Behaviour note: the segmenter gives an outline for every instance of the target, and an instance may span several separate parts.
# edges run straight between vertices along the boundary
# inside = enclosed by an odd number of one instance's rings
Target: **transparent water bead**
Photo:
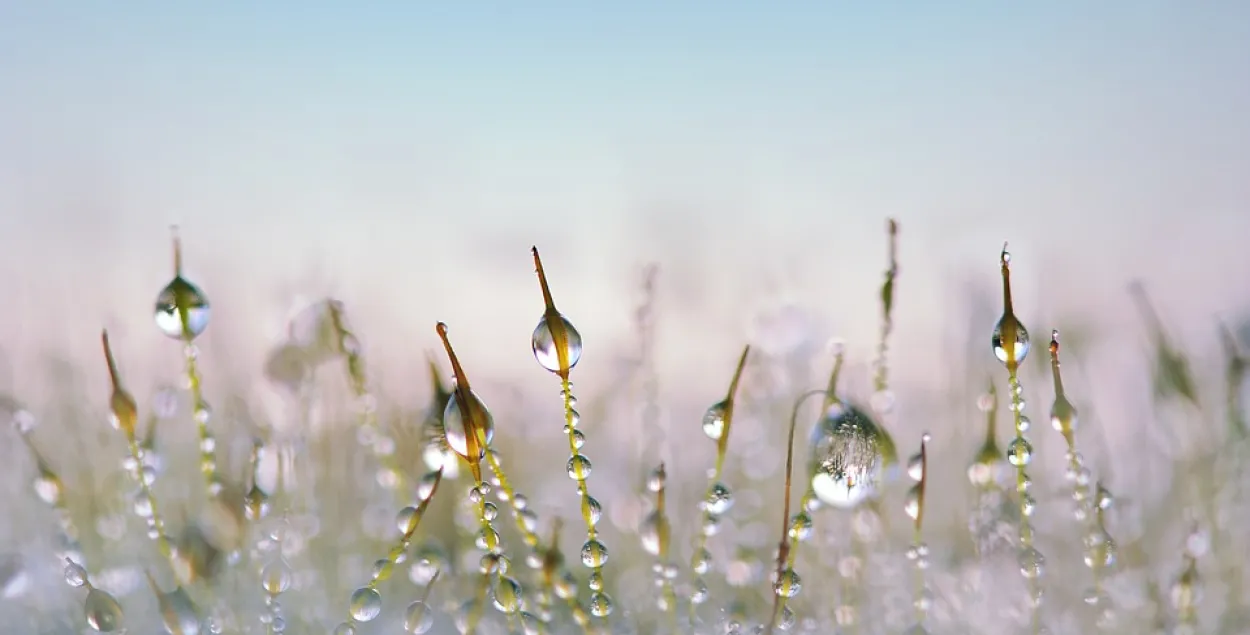
[[[1029,353],[1031,346],[1029,333],[1023,324],[1012,314],[1002,316],[996,325],[991,338],[991,345],[995,356],[1002,364],[1007,364],[1009,356],[1009,345],[1014,355],[1014,361],[1018,364],[1022,363]],[[1010,342],[1004,341],[1006,327],[1012,323],[1015,327],[1014,340]]]
[[[706,436],[713,440],[720,440],[724,432],[728,404],[725,400],[708,408],[703,417],[702,422],[702,429]]]
[[[207,328],[211,314],[210,302],[200,289],[180,276],[176,276],[159,294],[155,302],[154,319],[159,330],[170,338],[182,340],[197,337]],[[184,330],[180,307],[186,310],[186,334]]]
[[[548,317],[544,316],[539,322],[532,335],[532,348],[535,359],[544,368],[554,373],[562,372],[556,342]],[[582,352],[582,339],[579,333],[568,320],[561,315],[558,319],[564,330],[567,340],[568,369],[572,369],[580,359]]]
[[[1020,467],[1026,466],[1031,462],[1033,451],[1032,447],[1028,440],[1022,437],[1017,437],[1008,445],[1007,456],[1008,460],[1013,466]]]
[[[791,598],[797,596],[801,589],[801,579],[797,573],[792,569],[786,568],[780,575],[774,583],[774,591],[779,597]]]
[[[123,621],[123,611],[120,605],[114,597],[108,593],[91,586],[84,604],[85,619],[92,629],[99,632],[113,632],[120,629]]]
[[[445,437],[448,447],[459,456],[469,460],[465,424],[466,418],[461,410],[458,398],[454,397],[448,400],[443,416]],[[480,459],[484,454],[486,448],[493,441],[494,425],[493,416],[483,402],[471,391],[466,391],[465,399],[470,415],[468,419],[470,425],[477,421],[483,428],[475,431],[481,449],[480,456],[473,459]]]
[[[421,635],[429,631],[433,627],[434,618],[431,609],[425,602],[418,600],[410,604],[405,611],[405,616],[404,627],[406,632],[416,635]]]
[[[590,609],[592,614],[597,617],[603,618],[609,616],[612,612],[614,607],[611,599],[606,593],[596,592],[592,594],[590,601]]]
[[[522,605],[522,590],[520,584],[511,577],[501,575],[497,580],[493,590],[493,605],[500,612],[511,615],[519,611]]]
[[[706,511],[711,514],[716,515],[721,515],[729,511],[733,507],[734,499],[732,492],[727,486],[722,483],[715,483],[709,490],[706,498],[704,502]]]
[[[291,586],[294,574],[289,565],[284,560],[280,559],[269,563],[262,569],[261,575],[262,587],[267,594],[276,595],[286,592]]]
[[[577,454],[570,458],[567,464],[567,472],[570,479],[577,480],[584,480],[590,475],[593,467],[589,459],[585,455]]]
[[[644,520],[639,529],[639,536],[643,549],[648,553],[654,556],[659,556],[663,544],[664,536],[668,531],[667,519],[657,511],[652,511]]]
[[[608,561],[609,555],[607,548],[602,543],[597,540],[589,540],[583,546],[581,552],[581,559],[584,565],[591,568],[596,568],[601,567]]]
[[[855,406],[834,405],[813,431],[809,464],[810,481],[814,493],[821,502],[838,508],[852,508],[860,504],[872,494],[882,471],[881,430],[865,412]]]
[[[67,563],[63,573],[67,584],[72,587],[78,588],[84,586],[87,581],[87,572],[82,566],[75,562],[67,559]]]
[[[380,594],[374,589],[367,587],[358,588],[352,595],[349,604],[349,615],[358,622],[368,622],[378,617],[382,609],[382,600]]]

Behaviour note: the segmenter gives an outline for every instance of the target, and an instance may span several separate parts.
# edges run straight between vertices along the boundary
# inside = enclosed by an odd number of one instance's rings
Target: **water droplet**
[[[584,565],[591,568],[598,568],[603,566],[608,560],[609,555],[607,549],[602,543],[597,540],[589,540],[583,546],[581,552],[581,558]]]
[[[710,407],[705,413],[702,420],[702,429],[706,436],[713,440],[719,440],[724,432],[727,409],[727,401],[722,401]]]
[[[16,431],[21,435],[25,435],[31,432],[37,424],[37,420],[31,412],[25,409],[19,409],[12,414],[11,422]]]
[[[289,565],[282,558],[269,563],[262,569],[261,576],[262,586],[266,593],[273,595],[284,593],[290,588],[293,578],[293,573]]]
[[[669,530],[667,519],[657,511],[652,511],[644,520],[639,530],[639,535],[643,549],[654,557],[659,555]]]
[[[881,430],[862,410],[852,406],[832,408],[813,430],[809,467],[812,489],[821,502],[840,508],[853,508],[872,495],[882,471]]]
[[[368,622],[378,617],[382,609],[382,600],[380,594],[374,589],[367,587],[358,588],[352,595],[349,604],[349,612],[352,618],[360,622]]]
[[[85,619],[91,628],[99,632],[114,632],[120,628],[123,620],[123,611],[120,605],[112,595],[95,587],[91,587],[84,604]]]
[[[662,466],[651,471],[647,478],[646,485],[649,492],[658,492],[665,487],[666,473]]]
[[[1020,569],[1022,575],[1027,578],[1036,578],[1041,576],[1044,572],[1045,560],[1044,556],[1035,548],[1030,545],[1021,549],[1018,555],[1018,562]]]
[[[429,631],[433,624],[434,618],[430,608],[425,602],[418,600],[410,604],[407,608],[405,614],[404,628],[409,633],[417,635],[421,635]]]
[[[396,520],[397,528],[401,534],[406,534],[418,521],[419,514],[417,508],[412,506],[408,506],[400,510],[397,515]]]
[[[34,480],[33,485],[35,491],[38,497],[47,504],[53,506],[59,505],[63,494],[63,486],[59,479],[53,476],[44,474]]]
[[[1024,437],[1017,437],[1008,445],[1007,455],[1008,461],[1013,465],[1017,467],[1027,466],[1031,462],[1033,450],[1031,445]]]
[[[904,506],[904,510],[907,516],[914,520],[918,519],[921,510],[920,507],[921,492],[919,484],[911,488],[906,495]]]
[[[155,322],[160,331],[169,337],[176,339],[192,339],[201,334],[208,326],[211,310],[207,297],[193,284],[178,275],[159,294],[155,304]],[[185,333],[182,314],[185,310]]]
[[[597,617],[603,618],[609,616],[612,612],[613,608],[613,604],[610,598],[607,594],[600,592],[596,592],[591,596],[590,603],[591,613]]]
[[[711,553],[705,548],[701,548],[692,559],[692,569],[696,575],[705,575],[710,569]]]
[[[705,503],[705,508],[710,514],[721,515],[727,512],[733,506],[734,500],[733,495],[730,489],[722,483],[716,483],[709,489]]]
[[[1017,320],[1014,315],[1004,315],[997,324],[992,334],[991,343],[994,354],[999,361],[1006,364],[1009,356],[1007,346],[1011,346],[1014,353],[1014,361],[1018,364],[1022,363],[1027,356],[1031,346],[1028,332],[1022,323]],[[1004,331],[1006,326],[1013,323],[1015,327],[1015,337],[1013,342],[1004,342]]]
[[[64,576],[68,585],[76,588],[84,586],[87,581],[87,573],[81,565],[69,559],[64,570]]]
[[[909,477],[914,481],[921,481],[924,475],[924,463],[922,455],[918,453],[909,458],[906,471]]]
[[[471,391],[465,391],[465,401],[470,414],[468,419],[470,426],[480,425],[481,429],[475,430],[481,452],[479,457],[469,457],[465,425],[466,421],[462,414],[458,398],[454,397],[448,400],[443,416],[445,439],[449,448],[458,455],[470,461],[479,460],[493,439],[494,427],[493,415],[482,401]]]
[[[589,476],[592,470],[592,465],[589,459],[583,455],[577,454],[570,458],[567,464],[567,472],[570,478],[576,480],[584,480]]]
[[[535,358],[542,367],[557,374],[562,371],[554,335],[547,316],[543,316],[532,334],[532,349]],[[559,319],[567,338],[567,355],[568,369],[572,369],[580,359],[582,352],[582,340],[580,334],[566,318],[560,315]]]
[[[1050,415],[1052,426],[1056,431],[1066,434],[1077,431],[1078,425],[1078,418],[1076,409],[1065,397],[1058,397],[1053,404]]]
[[[354,626],[348,623],[341,623],[333,630],[333,635],[357,635],[357,631]]]
[[[490,502],[483,503],[482,514],[487,521],[494,521],[498,514],[498,508],[494,503]]]
[[[520,584],[515,580],[507,576],[500,575],[497,579],[493,591],[493,604],[497,610],[506,614],[512,614],[518,612],[521,607],[522,590]]]
[[[788,532],[789,536],[794,539],[800,541],[805,541],[811,536],[813,529],[813,522],[812,517],[805,511],[797,514],[792,518]]]
[[[797,596],[801,588],[801,578],[793,569],[787,568],[781,572],[774,584],[774,591],[779,597],[791,598]]]

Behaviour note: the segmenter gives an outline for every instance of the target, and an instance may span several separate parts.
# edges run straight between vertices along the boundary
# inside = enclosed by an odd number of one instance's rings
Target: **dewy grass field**
[[[896,305],[908,287],[898,266],[899,226],[890,220],[883,249],[886,269],[878,298],[849,305],[875,309],[881,324],[871,360],[850,360],[843,342],[797,356],[741,344],[736,366],[704,369],[723,381],[723,392],[704,395],[704,417],[663,423],[654,334],[665,319],[652,300],[664,277],[650,269],[634,320],[638,355],[624,383],[609,395],[575,394],[574,383],[597,342],[583,341],[577,316],[560,312],[560,270],[573,267],[518,250],[516,267],[535,267],[532,340],[533,373],[550,376],[533,412],[497,383],[477,382],[492,370],[453,346],[475,336],[450,324],[429,324],[441,347],[428,352],[428,377],[410,386],[429,407],[415,411],[375,388],[368,349],[409,344],[376,341],[351,326],[352,307],[331,298],[306,306],[254,374],[283,394],[283,421],[267,420],[240,390],[204,379],[198,338],[215,325],[208,294],[185,275],[176,235],[172,281],[155,295],[154,330],[126,337],[167,337],[183,371],[150,393],[127,381],[135,369],[117,334],[102,333],[95,372],[109,381],[108,393],[79,393],[68,379],[61,400],[40,404],[22,394],[0,395],[5,476],[0,618],[3,633],[335,633],[772,633],[919,634],[1250,633],[1250,594],[1246,588],[1248,495],[1244,345],[1232,325],[1220,325],[1224,368],[1199,372],[1169,334],[1144,288],[1134,286],[1125,299],[1149,332],[1153,395],[1145,396],[1167,428],[1167,453],[1145,457],[1110,445],[1092,413],[1100,397],[1064,375],[1065,363],[1082,341],[1019,317],[1031,311],[1012,298],[1012,257],[1006,246],[986,245],[985,276],[1002,287],[995,313],[980,316],[976,352],[995,372],[968,378],[958,403],[919,425],[900,425],[897,404],[910,398],[890,382]],[[1171,462],[1166,492],[1115,475],[1141,460]],[[610,427],[635,429],[648,448],[641,463],[619,447]],[[826,377],[807,386],[787,369],[815,363]],[[705,449],[677,443],[676,427],[701,429]],[[849,390],[848,372],[869,368],[868,390]]]

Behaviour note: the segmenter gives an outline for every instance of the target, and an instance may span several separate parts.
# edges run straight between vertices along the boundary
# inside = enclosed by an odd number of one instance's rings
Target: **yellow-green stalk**
[[[200,465],[209,497],[216,497],[222,492],[223,484],[218,472],[216,456],[216,442],[209,427],[211,411],[203,396],[202,380],[198,368],[198,349],[193,342],[208,326],[211,309],[207,298],[201,290],[183,277],[181,243],[176,227],[172,229],[174,277],[162,290],[155,303],[155,320],[158,328],[166,335],[183,343],[186,384],[191,396],[192,410],[199,440]]]
[[[575,409],[576,400],[572,393],[571,370],[580,359],[582,352],[582,339],[576,328],[556,309],[537,247],[533,247],[531,251],[545,306],[543,315],[533,333],[531,344],[534,355],[540,366],[560,377],[566,434],[569,442],[570,456],[567,466],[568,475],[577,482],[577,491],[581,501],[581,512],[586,528],[586,540],[581,551],[581,561],[592,570],[588,584],[591,590],[590,611],[596,617],[607,618],[613,610],[612,598],[604,591],[603,566],[607,561],[609,553],[605,545],[599,540],[596,526],[602,513],[600,505],[590,494],[587,478],[591,470],[590,460],[581,452],[586,437],[577,429],[581,417]]]
[[[360,341],[348,326],[342,303],[331,300],[328,304],[331,325],[335,333],[338,351],[343,358],[346,374],[359,414],[358,424],[363,434],[360,438],[369,448],[377,460],[382,471],[378,483],[392,491],[397,502],[402,505],[404,500],[405,484],[404,474],[398,464],[395,454],[395,441],[380,427],[377,416],[378,402],[376,397],[370,390],[367,373]]]
[[[107,330],[100,334],[111,385],[110,406],[112,426],[124,433],[131,459],[128,463],[132,475],[140,489],[139,498],[136,502],[136,513],[146,520],[148,537],[156,542],[159,552],[169,563],[172,572],[177,580],[184,581],[190,579],[190,573],[175,556],[173,548],[165,531],[165,525],[153,492],[143,473],[144,458],[136,434],[138,415],[136,400],[124,388],[112,350]]]
[[[690,565],[693,576],[693,590],[689,609],[691,628],[694,627],[696,606],[707,598],[708,591],[703,577],[711,568],[711,556],[706,548],[708,537],[717,530],[720,520],[720,516],[731,508],[733,503],[733,493],[721,480],[732,426],[736,395],[751,347],[745,346],[734,372],[725,398],[712,406],[705,413],[702,420],[702,428],[705,434],[717,442],[717,454],[708,487],[699,505],[702,511],[700,524]]]
[[[907,631],[907,635],[919,635],[927,633],[924,627],[930,603],[929,594],[925,580],[924,571],[928,566],[928,548],[923,539],[922,533],[925,507],[925,499],[928,471],[928,457],[927,446],[930,440],[929,432],[922,434],[920,452],[909,460],[907,468],[909,477],[916,481],[906,496],[904,511],[913,521],[913,537],[912,544],[907,553],[908,559],[912,561],[914,568],[914,606],[916,613],[914,626]]]
[[[647,477],[646,489],[654,494],[654,508],[643,521],[638,531],[644,550],[656,558],[653,564],[654,578],[660,592],[656,605],[665,614],[668,624],[668,629],[673,631],[677,629],[676,609],[677,599],[673,584],[674,567],[670,559],[671,537],[671,527],[666,506],[667,476],[665,463],[660,463]]]
[[[488,451],[494,432],[493,417],[485,405],[472,390],[466,373],[460,363],[448,338],[446,324],[439,322],[436,328],[452,367],[456,383],[453,397],[448,403],[444,415],[444,431],[448,446],[469,464],[474,483],[469,492],[469,498],[476,506],[480,528],[476,545],[484,551],[481,568],[482,579],[479,585],[478,598],[467,619],[467,633],[475,632],[493,578],[494,602],[496,608],[507,616],[510,622],[515,622],[520,609],[522,589],[518,582],[505,574],[500,563],[506,557],[498,534],[492,522],[498,512],[496,506],[486,500],[491,487],[483,480],[481,463]]]
[[[1027,330],[1014,313],[1010,281],[1010,256],[1005,243],[1000,258],[1004,311],[991,337],[991,348],[998,360],[1004,364],[1008,372],[1010,403],[1016,436],[1008,446],[1007,459],[1016,469],[1016,486],[1020,508],[1018,561],[1021,573],[1028,580],[1030,597],[1030,628],[1035,635],[1041,630],[1040,613],[1041,596],[1040,579],[1044,569],[1044,557],[1034,546],[1034,534],[1030,519],[1037,504],[1030,494],[1032,483],[1026,470],[1032,459],[1033,449],[1026,436],[1029,424],[1023,413],[1023,388],[1018,376],[1019,365],[1024,361],[1031,346]]]

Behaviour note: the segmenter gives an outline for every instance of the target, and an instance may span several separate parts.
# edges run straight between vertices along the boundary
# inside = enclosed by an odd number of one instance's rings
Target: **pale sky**
[[[109,325],[128,365],[176,364],[176,349],[151,326],[150,303],[169,276],[168,225],[183,226],[188,273],[212,298],[217,313],[205,339],[207,367],[252,372],[296,298],[335,294],[347,301],[379,367],[397,374],[421,367],[438,319],[448,321],[463,357],[482,374],[537,376],[527,338],[542,309],[527,250],[542,248],[558,303],[588,339],[583,373],[607,375],[608,356],[627,349],[638,265],[661,262],[663,368],[669,380],[719,387],[758,309],[792,300],[813,314],[815,333],[848,337],[854,354],[868,355],[875,334],[887,215],[903,224],[897,354],[901,378],[932,378],[943,370],[933,338],[968,331],[968,312],[954,292],[968,275],[993,290],[1000,243],[1013,243],[1021,313],[1039,320],[1086,313],[1118,327],[1135,324],[1122,289],[1131,276],[1143,277],[1173,323],[1200,347],[1210,344],[1212,317],[1250,309],[1243,273],[1250,269],[1250,5],[1243,2],[871,3],[801,2],[441,3],[59,3],[0,1],[0,347],[8,356],[7,383],[38,382],[24,372],[48,350],[97,364],[99,327]],[[1039,340],[1050,330],[1045,322],[1030,325]]]

